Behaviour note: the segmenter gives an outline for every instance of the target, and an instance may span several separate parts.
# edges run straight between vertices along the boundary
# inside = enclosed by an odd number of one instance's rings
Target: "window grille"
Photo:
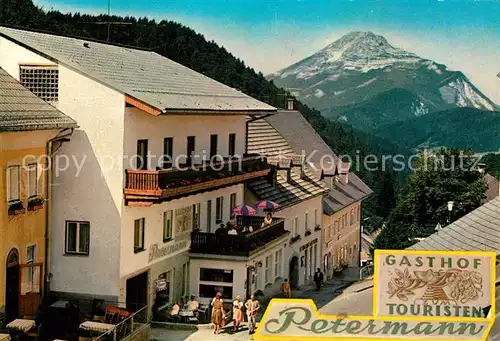
[[[20,66],[20,83],[36,95],[47,102],[54,102],[58,101],[58,70],[57,66]]]

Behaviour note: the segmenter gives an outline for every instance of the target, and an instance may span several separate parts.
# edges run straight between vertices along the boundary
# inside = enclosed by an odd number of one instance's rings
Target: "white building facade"
[[[60,148],[55,166],[51,223],[50,266],[48,270],[51,290],[59,295],[83,299],[101,298],[105,300],[135,306],[154,303],[159,291],[162,299],[171,302],[188,294],[200,294],[191,284],[194,274],[189,255],[193,231],[200,233],[213,233],[218,225],[232,219],[231,209],[244,201],[246,182],[266,175],[269,171],[265,163],[253,158],[239,160],[245,152],[246,116],[273,113],[275,109],[154,53],[63,37],[0,27],[0,66],[31,90],[77,121],[80,128],[75,131],[70,141]],[[187,167],[200,164],[215,154],[224,157],[215,170]],[[237,166],[229,166],[231,157],[237,160]],[[262,259],[260,251],[254,254],[254,259]]]

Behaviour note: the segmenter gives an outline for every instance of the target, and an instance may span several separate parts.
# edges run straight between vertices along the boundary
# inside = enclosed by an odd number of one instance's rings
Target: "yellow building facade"
[[[65,130],[71,131],[77,125],[72,119],[63,114],[31,92],[0,68],[0,313],[4,315],[8,321],[23,315],[29,315],[35,312],[42,299],[47,255],[46,248],[50,230],[47,224],[49,220],[48,211],[50,181],[51,155],[48,151],[61,132]]]
[[[325,255],[326,274],[328,278],[331,278],[336,270],[345,267],[359,267],[360,263],[360,259],[361,207],[361,201],[357,201],[345,207],[331,215],[323,215],[324,236],[323,236]]]

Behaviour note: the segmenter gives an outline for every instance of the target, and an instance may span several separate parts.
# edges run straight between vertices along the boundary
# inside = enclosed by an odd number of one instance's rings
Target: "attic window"
[[[57,66],[20,66],[20,83],[40,98],[48,102],[58,102],[58,70]]]

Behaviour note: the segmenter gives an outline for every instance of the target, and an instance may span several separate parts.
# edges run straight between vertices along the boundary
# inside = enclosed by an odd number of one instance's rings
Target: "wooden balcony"
[[[281,237],[287,236],[290,232],[285,230],[284,219],[273,218],[273,222],[270,226],[257,228],[251,233],[235,235],[195,232],[191,233],[191,244],[190,253],[240,256],[247,257],[264,247],[269,243]]]
[[[270,171],[265,159],[260,156],[254,155],[248,155],[242,158],[227,159],[217,163],[205,163],[180,169],[174,168],[166,170],[126,170],[126,182],[124,190],[126,205],[135,206],[147,206],[168,200],[212,190],[240,183],[267,175]]]

